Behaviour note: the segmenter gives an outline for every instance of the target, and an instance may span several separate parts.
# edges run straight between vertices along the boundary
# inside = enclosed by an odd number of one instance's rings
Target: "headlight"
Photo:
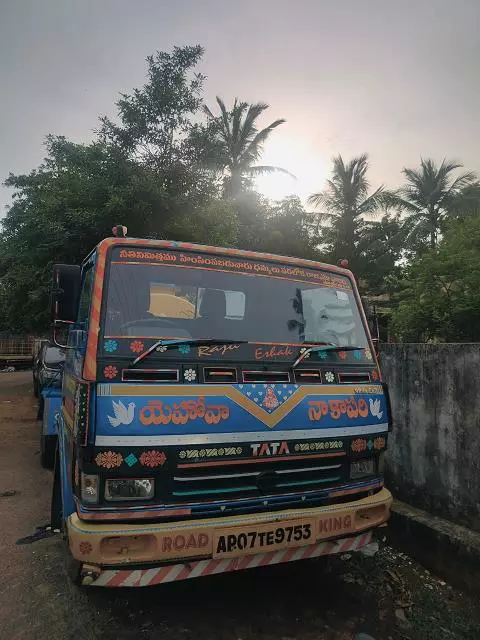
[[[146,500],[152,498],[154,494],[154,483],[153,478],[130,478],[126,479],[109,479],[105,481],[105,500],[111,501]]]
[[[81,473],[81,494],[82,502],[87,503],[93,504],[98,502],[99,498],[99,479],[98,475],[92,475]]]
[[[365,476],[374,475],[375,471],[375,458],[371,457],[351,462],[350,471],[350,477],[353,479],[360,478]]]

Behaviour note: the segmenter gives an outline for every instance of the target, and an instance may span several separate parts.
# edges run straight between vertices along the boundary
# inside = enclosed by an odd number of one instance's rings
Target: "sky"
[[[278,174],[260,179],[257,188],[273,199],[295,192],[303,199],[322,188],[329,173],[331,158],[340,152],[345,160],[366,151],[370,156],[370,184],[396,187],[402,182],[401,168],[418,166],[421,157],[431,157],[440,162],[444,157],[461,161],[468,169],[480,171],[480,0],[236,0],[30,0],[0,0],[0,179],[36,168],[44,156],[44,137],[51,132],[82,143],[92,139],[100,114],[114,115],[117,95],[144,84],[146,56],[157,50],[170,50],[174,45],[201,44],[206,50],[198,69],[206,75],[205,101],[213,106],[217,94],[230,104],[235,97],[251,102],[263,101],[270,105],[261,124],[265,126],[278,117],[287,121],[270,136],[261,163],[282,166],[295,175],[297,180]],[[0,187],[0,218],[11,199],[11,189]]]

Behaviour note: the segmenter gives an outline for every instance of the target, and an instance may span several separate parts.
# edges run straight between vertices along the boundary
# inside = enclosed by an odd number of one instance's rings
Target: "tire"
[[[65,572],[72,583],[78,586],[81,586],[81,573],[82,563],[74,558],[70,552],[63,519],[63,515],[61,491],[60,464],[58,446],[58,442],[56,442],[54,457],[54,473],[51,504],[51,510],[50,521],[52,529],[59,529],[62,533],[64,537],[63,550]]]
[[[38,406],[37,415],[37,420],[43,420],[44,404],[45,404],[43,396],[39,394]]]
[[[64,563],[65,571],[70,581],[77,586],[81,586],[82,582],[81,571],[82,567],[82,563],[74,558],[71,554],[69,548],[67,539],[65,539],[64,544]]]
[[[40,440],[41,462],[42,467],[50,470],[54,470],[57,439],[56,436],[46,436],[42,434]]]

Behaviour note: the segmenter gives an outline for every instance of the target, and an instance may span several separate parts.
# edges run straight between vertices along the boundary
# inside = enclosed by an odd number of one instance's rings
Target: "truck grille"
[[[347,464],[345,454],[338,456],[330,456],[320,459],[284,460],[278,459],[240,460],[218,466],[201,464],[178,464],[172,482],[171,499],[177,503],[195,500],[220,500],[226,498],[259,497],[266,495],[282,494],[327,488],[342,482],[347,478]]]

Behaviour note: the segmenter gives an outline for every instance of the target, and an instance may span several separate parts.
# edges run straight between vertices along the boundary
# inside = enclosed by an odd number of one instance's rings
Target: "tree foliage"
[[[455,171],[463,167],[460,163],[444,160],[439,167],[430,159],[422,159],[420,169],[403,168],[406,183],[396,191],[384,195],[387,204],[407,214],[404,221],[405,225],[409,230],[408,239],[412,244],[417,252],[426,245],[433,249],[437,246],[439,235],[446,219],[451,215],[453,210],[463,209],[467,204],[471,204],[476,195],[476,191],[472,191],[472,186],[476,185],[476,175],[472,172],[463,172],[455,176]]]
[[[203,108],[209,120],[208,131],[214,136],[217,143],[216,152],[216,164],[222,172],[226,170],[227,174],[223,179],[225,197],[238,197],[247,187],[251,187],[253,177],[267,173],[280,172],[289,173],[284,169],[279,167],[255,164],[261,156],[265,142],[273,131],[280,125],[284,123],[285,119],[278,119],[259,131],[257,124],[259,118],[270,106],[264,103],[250,104],[236,99],[230,112],[221,98],[217,97],[217,101],[220,111],[220,116],[215,116],[207,105]]]
[[[172,239],[256,250],[331,262],[346,258],[356,274],[362,293],[377,301],[392,318],[391,327],[399,338],[409,340],[479,340],[480,315],[480,183],[472,172],[459,173],[460,163],[444,162],[438,167],[432,159],[422,160],[419,169],[404,169],[405,184],[395,191],[369,187],[367,154],[345,161],[340,155],[333,159],[332,175],[323,189],[309,198],[316,211],[308,212],[295,195],[273,203],[252,189],[254,176],[284,169],[260,164],[264,143],[285,120],[279,119],[261,129],[259,122],[269,105],[235,100],[230,109],[217,97],[219,113],[215,115],[203,102],[204,76],[197,71],[204,50],[199,45],[155,53],[147,59],[147,75],[145,85],[119,97],[116,118],[102,117],[94,142],[80,145],[57,135],[47,135],[45,160],[28,174],[8,176],[5,184],[13,189],[13,199],[0,231],[0,331],[39,333],[47,329],[49,321],[49,289],[53,262],[79,263],[116,223],[126,224],[130,236]]]
[[[429,340],[452,341],[480,341],[480,217],[451,221],[436,251],[428,252],[406,268],[406,276],[397,294],[398,304],[393,315],[392,327],[396,335],[404,341],[425,341]]]
[[[76,144],[61,136],[49,135],[46,139],[46,157],[40,166],[27,174],[9,176],[5,184],[13,189],[13,203],[2,223],[0,267],[0,328],[16,332],[38,332],[46,329],[49,321],[49,293],[52,265],[56,262],[79,263],[102,237],[109,234],[113,225],[120,222],[127,226],[131,236],[173,239],[264,250],[272,250],[281,246],[285,253],[300,255],[314,251],[304,224],[305,212],[299,201],[282,212],[253,191],[239,192],[235,200],[224,197],[218,176],[226,161],[225,146],[216,123],[209,119],[200,121],[203,111],[202,88],[204,77],[195,70],[203,52],[201,46],[174,48],[171,53],[159,52],[147,59],[147,81],[141,88],[119,97],[116,118],[101,117],[97,138],[91,144]],[[263,142],[281,120],[260,131],[256,128],[256,119],[267,107],[236,102],[232,119],[234,127],[242,125],[238,140],[241,144],[236,169],[244,176],[255,174],[254,161],[259,158]]]
[[[357,270],[360,265],[358,249],[358,243],[365,220],[365,216],[373,214],[378,210],[383,189],[382,185],[370,194],[370,185],[367,178],[368,164],[368,157],[365,153],[345,164],[341,155],[334,158],[331,178],[327,180],[326,187],[323,191],[310,195],[308,202],[321,210],[315,214],[319,228],[318,232],[322,237],[328,253],[334,261],[346,258],[353,269]]]

